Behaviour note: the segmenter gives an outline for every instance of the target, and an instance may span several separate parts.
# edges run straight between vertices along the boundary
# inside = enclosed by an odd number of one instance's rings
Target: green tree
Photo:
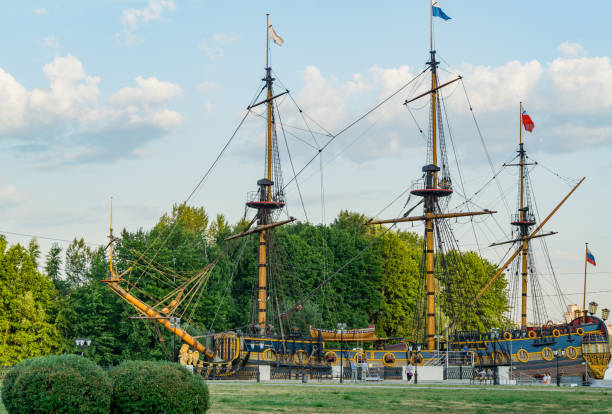
[[[78,239],[76,237],[66,250],[65,267],[66,280],[70,286],[82,286],[88,282],[87,274],[88,275],[92,252],[85,242],[83,238]]]
[[[204,234],[208,228],[209,218],[203,207],[194,207],[183,204],[173,204],[172,214],[164,213],[159,222],[163,226],[168,226],[177,222],[184,226],[184,228],[195,234]]]
[[[28,253],[36,268],[38,267],[38,261],[40,257],[41,254],[40,247],[36,239],[37,238],[32,238],[28,244]]]
[[[62,249],[58,243],[53,243],[50,248],[46,256],[46,260],[45,271],[48,277],[54,282],[60,280],[62,261],[61,255]]]
[[[0,365],[11,365],[29,357],[44,355],[59,351],[62,343],[57,329],[50,316],[50,311],[57,296],[52,281],[36,270],[36,249],[24,249],[19,243],[8,248],[6,240],[0,235],[0,331],[2,335],[0,342]]]

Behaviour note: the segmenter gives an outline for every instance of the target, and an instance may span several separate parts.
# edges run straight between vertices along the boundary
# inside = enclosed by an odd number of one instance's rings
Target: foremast
[[[274,124],[274,108],[273,83],[272,70],[270,64],[269,53],[270,31],[269,14],[266,14],[266,57],[265,78],[266,98],[265,102],[266,106],[266,160],[265,177],[257,181],[258,190],[250,196],[247,202],[247,206],[257,210],[257,227],[255,231],[259,233],[258,259],[258,285],[256,302],[257,326],[261,334],[266,333],[268,327],[267,316],[267,304],[268,290],[267,286],[268,268],[268,252],[269,230],[273,227],[293,220],[273,224],[273,212],[284,207],[285,203],[282,185],[282,179],[279,156]],[[260,104],[255,104],[249,108]]]

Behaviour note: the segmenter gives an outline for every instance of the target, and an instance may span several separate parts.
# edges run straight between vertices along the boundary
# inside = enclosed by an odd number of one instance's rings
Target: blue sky
[[[14,2],[4,8],[0,21],[5,35],[0,38],[0,161],[0,230],[66,239],[81,235],[92,243],[103,243],[107,234],[108,197],[115,196],[116,227],[148,228],[174,203],[183,200],[217,154],[236,125],[264,73],[265,12],[285,42],[282,48],[272,45],[272,67],[302,107],[330,131],[335,132],[421,70],[428,58],[428,1],[334,2],[210,2],[194,0],[120,0],[97,2],[59,1]],[[527,148],[537,161],[567,177],[588,176],[586,183],[546,227],[561,232],[548,242],[562,287],[569,293],[581,292],[584,242],[589,241],[598,260],[588,290],[607,291],[612,271],[604,253],[611,249],[607,211],[612,163],[609,158],[612,135],[612,73],[609,23],[612,5],[600,1],[597,12],[573,2],[463,2],[448,0],[440,3],[452,21],[436,20],[436,47],[448,72],[461,73],[496,168],[513,157],[518,139],[518,100],[523,100],[537,127],[526,139]],[[334,142],[324,154],[325,221],[330,221],[342,207],[374,215],[418,176],[424,158],[423,143],[408,113],[400,107],[408,92]],[[232,222],[243,216],[245,192],[252,190],[262,170],[261,124],[252,119],[193,202],[205,206],[211,215],[223,211]],[[447,90],[449,115],[468,194],[476,190],[490,173],[461,88]],[[535,169],[532,176],[543,216],[570,188],[542,168]],[[318,161],[300,177],[310,221],[323,221],[320,203],[320,168]],[[313,149],[290,140],[297,169],[313,154]],[[303,220],[295,188],[287,189],[291,212]],[[502,209],[494,189],[478,201],[485,207]],[[457,235],[472,249],[471,227],[458,223]],[[513,174],[502,174],[510,205],[514,207]],[[612,291],[592,295],[598,302],[612,306]],[[485,231],[480,242],[501,240],[505,234]],[[415,104],[415,117],[425,126],[426,114]],[[286,180],[291,176],[286,154],[281,153]],[[287,121],[299,120],[286,101]],[[498,222],[507,228],[507,214],[501,209]],[[496,261],[500,253],[484,249],[484,254]],[[27,241],[27,237],[7,235],[11,242]]]

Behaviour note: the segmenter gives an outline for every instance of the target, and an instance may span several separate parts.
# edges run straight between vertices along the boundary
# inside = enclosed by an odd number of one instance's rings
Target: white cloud
[[[50,36],[43,38],[43,45],[46,47],[54,49],[59,49],[60,47],[60,45],[58,41],[55,37],[51,36]]]
[[[559,109],[570,111],[608,111],[612,106],[612,66],[610,57],[595,57],[589,58],[585,57],[577,58],[559,57],[548,65],[547,74],[550,78],[555,94],[554,104]]]
[[[550,148],[553,152],[564,152],[578,150],[588,147],[594,147],[612,143],[612,125],[602,125],[598,126],[584,125],[575,120],[571,120],[551,129],[551,135],[557,137],[555,146]]]
[[[48,9],[44,8],[38,8],[34,9],[33,13],[38,16],[42,16],[48,14]]]
[[[238,39],[237,33],[218,33],[213,35],[212,35],[210,39],[202,39],[198,46],[198,48],[202,51],[212,60],[218,60],[224,58],[224,46],[226,46],[236,42]]]
[[[100,81],[100,77],[90,77],[86,75],[81,62],[71,54],[65,57],[56,57],[53,62],[44,66],[43,71],[50,84],[50,89],[35,89],[31,92],[29,100],[29,109],[46,123],[53,119],[61,119],[65,120],[72,119],[85,121],[98,119],[97,108],[99,96],[98,84]]]
[[[352,80],[348,81],[345,87],[348,93],[359,92],[369,90],[370,86],[367,80],[363,75],[359,74],[353,74]]]
[[[212,36],[212,40],[216,43],[224,45],[227,45],[235,42],[239,39],[236,33],[232,32],[233,33],[219,33],[215,34]]]
[[[110,97],[110,102],[116,105],[122,105],[127,106],[134,105],[147,108],[153,105],[157,105],[165,102],[179,95],[183,91],[179,86],[169,82],[164,82],[159,80],[155,77],[145,78],[139,75],[136,79],[137,87],[126,87],[122,88],[116,93]]]
[[[513,107],[520,101],[527,101],[534,95],[544,70],[540,62],[534,60],[524,64],[518,61],[511,61],[501,66],[495,67],[464,64],[462,68],[465,83],[468,87],[470,98],[473,106],[481,112],[496,111]]]
[[[552,151],[565,152],[578,150],[586,146],[603,146],[612,144],[612,120],[609,116],[612,105],[612,62],[610,57],[573,57],[585,52],[579,44],[563,45],[558,48],[565,54],[549,62],[532,61],[526,62],[512,61],[496,66],[462,65],[462,73],[469,97],[490,150],[507,150],[507,141],[513,139],[514,127],[519,101],[525,102],[537,126],[530,143],[533,148],[555,142]],[[374,65],[366,74],[355,74],[344,80],[325,75],[317,67],[309,66],[304,71],[304,85],[296,99],[309,115],[330,130],[336,132],[365,112],[381,99],[389,96],[416,75],[408,67],[382,68]],[[422,144],[418,129],[402,104],[403,100],[428,90],[429,74],[424,74],[422,83],[416,82],[355,126],[336,142],[350,146],[351,141],[360,141],[345,152],[345,156],[357,161],[367,159],[393,156],[403,149]],[[458,83],[442,90],[454,133],[469,134],[476,133],[462,85]],[[410,105],[420,127],[426,132],[428,124],[428,103],[426,98]],[[462,144],[463,156],[469,156],[470,148]],[[452,77],[444,73],[441,83]],[[297,124],[297,118],[290,121]]]
[[[557,48],[564,56],[569,57],[578,57],[583,56],[587,53],[584,48],[581,44],[573,42],[567,42],[567,41],[557,46]]]
[[[339,126],[344,122],[348,115],[345,110],[345,99],[347,95],[342,90],[342,86],[337,83],[334,79],[327,79],[316,66],[307,66],[303,72],[304,87],[298,95],[297,99],[299,104],[303,106],[309,115],[327,128],[333,128]]]
[[[197,90],[202,93],[206,93],[216,89],[218,88],[218,85],[212,82],[206,81],[205,81],[197,85]]]
[[[18,130],[24,126],[25,122],[24,116],[28,102],[28,92],[14,77],[0,68],[0,133],[7,133]]]
[[[213,105],[211,101],[208,100],[203,103],[203,110],[205,115],[209,115],[212,111]]]
[[[110,105],[101,101],[99,88],[100,78],[87,75],[80,60],[71,55],[57,57],[42,69],[50,85],[45,88],[36,88],[29,92],[11,75],[0,69],[0,140],[6,139],[15,144],[15,148],[36,157],[46,165],[89,162],[114,159],[137,154],[134,150],[143,148],[149,142],[163,136],[181,123],[183,117],[177,112],[167,108],[167,103],[181,93],[180,86],[151,77],[137,76],[136,85],[122,88],[109,98]]]
[[[132,150],[132,154],[139,157],[143,157],[147,155],[148,155],[148,151],[144,149],[140,148],[136,148]]]
[[[117,34],[117,39],[122,42],[128,44],[138,43],[138,39],[135,33],[143,24],[153,21],[161,19],[165,11],[173,11],[177,8],[173,0],[148,0],[146,6],[140,9],[136,8],[123,10],[120,21],[124,28],[121,32]]]
[[[408,66],[404,65],[397,68],[388,68],[384,69],[374,65],[370,70],[373,80],[378,85],[380,97],[384,97],[388,96],[412,79],[415,75]]]
[[[29,198],[26,194],[22,192],[17,190],[13,184],[10,184],[0,188],[0,206],[13,205],[18,204],[29,199]]]
[[[151,120],[154,125],[160,128],[165,130],[169,130],[179,125],[182,120],[182,116],[178,112],[174,111],[165,108],[156,111],[151,114]]]

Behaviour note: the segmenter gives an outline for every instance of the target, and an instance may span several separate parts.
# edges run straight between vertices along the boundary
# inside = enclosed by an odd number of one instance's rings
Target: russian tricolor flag
[[[595,266],[596,266],[596,262],[593,254],[587,248],[586,257],[586,261],[591,264]]]
[[[432,6],[432,15],[438,17],[443,18],[441,19],[447,20],[451,19],[450,17],[443,12],[439,5],[438,1],[434,0],[432,0],[431,4]]]

